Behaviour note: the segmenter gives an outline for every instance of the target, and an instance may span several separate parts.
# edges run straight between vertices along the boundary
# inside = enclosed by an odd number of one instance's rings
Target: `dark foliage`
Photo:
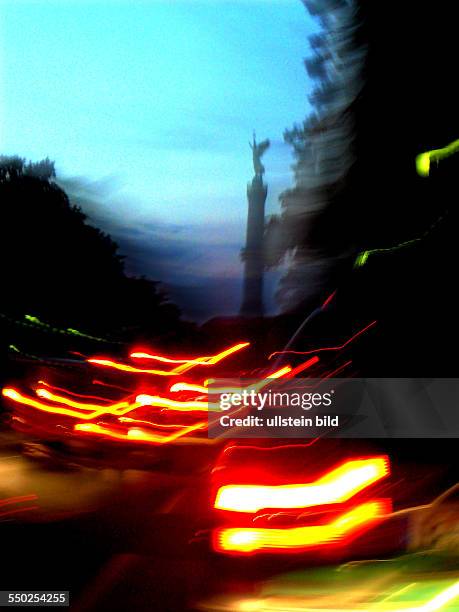
[[[433,166],[429,179],[416,175],[415,158],[420,152],[440,148],[459,138],[459,115],[457,107],[455,69],[458,55],[454,45],[456,24],[453,7],[445,3],[398,4],[390,6],[368,0],[326,3],[305,0],[305,4],[320,21],[323,32],[312,39],[313,58],[305,65],[319,83],[312,99],[315,112],[285,134],[296,152],[296,185],[283,198],[283,246],[294,253],[293,264],[280,285],[285,306],[292,308],[297,297],[296,309],[306,314],[332,290],[339,289],[332,314],[317,324],[314,333],[323,340],[377,318],[376,344],[364,347],[361,371],[375,375],[456,375],[456,362],[458,297],[456,292],[458,219],[457,204],[459,154]],[[307,266],[301,267],[301,260],[328,262],[328,268],[307,299],[301,300],[301,291],[312,283]],[[386,248],[423,236],[406,248],[371,256],[365,266],[354,270],[355,255],[365,249]],[[324,79],[324,66],[340,65],[339,84],[331,70]],[[352,7],[352,19],[341,22],[331,18],[332,13],[348,15]],[[355,73],[356,57],[360,63]]]
[[[2,292],[0,312],[18,318],[31,314],[57,326],[79,328],[91,333],[101,334],[108,333],[118,337],[131,338],[137,335],[166,334],[180,325],[178,308],[167,301],[158,284],[147,279],[127,277],[123,270],[123,262],[117,251],[117,244],[105,233],[89,224],[86,216],[80,208],[72,205],[64,191],[55,182],[54,163],[47,159],[34,164],[19,157],[0,157],[0,188],[2,241],[0,249]]]

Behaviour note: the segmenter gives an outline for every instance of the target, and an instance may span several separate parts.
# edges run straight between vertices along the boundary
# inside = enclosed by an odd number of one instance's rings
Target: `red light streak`
[[[75,424],[74,430],[87,434],[100,435],[105,437],[123,441],[129,441],[162,444],[168,443],[176,440],[190,433],[207,427],[207,421],[203,421],[186,427],[168,435],[153,434],[139,428],[129,428],[126,433],[118,432],[110,428],[101,426],[93,423]]]
[[[347,361],[347,362],[340,366],[330,373],[323,377],[323,380],[325,380],[333,377],[340,372],[350,365],[352,364],[352,360]]]
[[[174,371],[178,373],[183,373],[191,369],[197,365],[214,365],[218,363],[224,359],[232,354],[249,346],[251,344],[248,342],[243,342],[235,345],[213,356],[209,357],[205,364],[201,363],[196,364],[194,363],[188,363],[181,365],[177,366]]]
[[[247,386],[231,387],[213,387],[206,389],[206,393],[218,395],[224,393],[240,393],[244,390],[258,392],[268,385],[272,379],[278,379],[286,377],[292,370],[291,366],[287,365],[279,370],[268,374],[263,379],[256,383],[251,384]],[[205,383],[209,385],[215,382],[215,379],[209,379]]]
[[[81,410],[110,412],[130,406],[129,402],[125,401],[120,402],[109,405],[99,405],[76,401],[65,397],[54,394],[43,388],[39,388],[34,392],[42,399],[46,399],[52,402],[64,405]]]
[[[319,362],[319,357],[315,356],[310,359],[296,367],[292,369],[286,374],[285,378],[289,379],[304,371]]]
[[[35,494],[27,494],[29,495],[17,496],[11,497],[0,500],[0,509],[19,504],[26,502],[36,501],[39,497]],[[3,510],[0,511],[0,519],[6,517],[27,511],[31,510],[38,509],[38,505],[33,505],[29,506],[22,506],[18,508],[15,508]]]
[[[158,422],[136,419],[128,417],[118,417],[118,421],[122,423],[129,423],[145,425],[149,427],[164,429],[175,429],[184,428],[188,425],[178,424],[176,423],[172,424],[158,423]]]
[[[206,362],[209,358],[208,356],[195,358],[185,359],[177,359],[141,352],[132,352],[129,356],[134,359],[144,359],[153,360],[165,363],[178,364],[199,364],[210,365]]]
[[[241,342],[213,356],[205,356],[192,358],[178,359],[155,355],[142,352],[135,352],[130,354],[131,357],[155,360],[162,362],[169,363],[203,365],[213,365],[217,363],[232,354],[240,350],[249,346],[250,342]]]
[[[209,390],[206,386],[203,386],[195,384],[181,382],[179,383],[175,383],[170,387],[169,391],[172,392],[189,391],[193,391],[199,393],[207,394]]]
[[[329,305],[334,298],[337,292],[336,290],[329,295],[322,305],[321,308],[324,309]]]
[[[140,373],[161,376],[175,376],[188,370],[198,365],[203,366],[214,365],[234,353],[237,352],[250,345],[250,342],[241,342],[213,356],[197,358],[198,359],[181,359],[177,360],[159,356],[149,355],[148,358],[171,363],[177,363],[182,364],[169,371],[161,370],[136,368],[136,367],[106,359],[101,359],[93,358],[87,359],[88,363],[112,368],[131,373]],[[134,353],[131,355],[137,355],[140,353]]]
[[[38,383],[40,385],[45,386],[56,391],[62,392],[68,395],[84,399],[90,399],[109,403],[110,401],[109,399],[99,396],[83,394],[74,392],[67,389],[55,386],[50,384],[43,380],[39,380]]]
[[[187,401],[178,401],[158,396],[152,396],[145,394],[138,395],[134,403],[122,402],[115,404],[102,406],[78,402],[52,394],[44,389],[37,389],[38,396],[70,407],[65,408],[44,403],[24,395],[12,388],[5,388],[1,391],[3,396],[11,400],[44,412],[89,420],[105,415],[113,415],[117,416],[124,415],[143,406],[148,406],[181,412],[207,412],[211,409],[218,409],[218,403],[202,402],[193,400]]]
[[[64,408],[45,403],[24,395],[12,388],[3,388],[2,395],[15,402],[46,412],[90,420],[105,415],[113,415],[117,416],[124,415],[143,406],[148,406],[181,412],[208,412],[210,408],[218,408],[218,403],[202,402],[193,400],[187,401],[178,401],[163,397],[144,394],[138,395],[135,402],[131,403],[126,401],[108,405],[98,405],[79,402],[53,394],[44,389],[36,389],[39,397],[70,407]]]
[[[39,497],[35,494],[29,494],[27,495],[11,497],[3,499],[0,500],[0,507],[2,507],[27,501],[36,501]]]
[[[95,395],[80,393],[52,385],[45,381],[39,381],[39,386],[35,391],[37,397],[32,397],[12,388],[2,389],[3,396],[15,402],[42,412],[82,420],[73,430],[84,433],[101,435],[120,440],[158,442],[157,435],[138,427],[128,428],[128,423],[161,429],[171,429],[175,428],[181,430],[166,436],[159,436],[161,442],[185,435],[189,427],[202,429],[204,425],[194,426],[154,422],[150,420],[147,408],[150,406],[152,415],[165,411],[181,413],[204,413],[219,409],[218,394],[232,392],[238,393],[243,389],[259,391],[269,384],[271,379],[291,378],[300,374],[319,362],[319,358],[316,354],[303,363],[294,367],[287,365],[273,372],[266,373],[267,369],[255,368],[259,372],[264,371],[264,378],[255,383],[237,389],[209,388],[214,379],[206,379],[202,385],[192,380],[186,382],[180,379],[159,395],[154,394],[156,389],[151,387],[144,392],[136,388],[137,396],[134,401],[134,395],[131,390],[99,380],[93,380],[91,383],[122,390],[127,395],[120,401]],[[176,366],[171,369],[155,369],[145,368],[103,357],[87,358],[87,363],[133,374],[145,374],[163,377],[177,377],[195,367],[215,365],[235,353],[250,346],[250,342],[240,342],[214,355],[194,357],[177,357],[153,354],[148,351],[134,351],[129,355],[133,359],[151,360]],[[282,351],[271,354],[291,353],[302,355],[321,351],[338,350],[343,348],[374,325],[375,320],[340,346],[320,348],[313,351]],[[87,422],[103,416],[110,416],[109,423],[115,419],[126,428],[122,430],[99,424]],[[138,419],[124,416],[143,407]],[[170,394],[184,392],[180,399],[171,399]],[[324,302],[325,307],[333,297],[333,294]],[[334,372],[340,371],[346,364]]]
[[[281,378],[285,376],[291,372],[292,370],[291,366],[288,365],[278,370],[273,373],[269,373],[266,378],[267,378],[267,381],[262,385],[265,386],[269,383],[269,379],[276,379]]]
[[[86,362],[93,364],[114,369],[130,373],[139,373],[160,376],[175,376],[179,373],[173,370],[169,371],[150,369],[143,369],[124,364],[106,359],[89,358]]]
[[[222,454],[225,454],[234,450],[250,450],[271,452],[276,451],[287,449],[301,449],[310,446],[316,442],[320,438],[315,438],[311,440],[304,443],[298,444],[289,444],[273,446],[265,447],[261,446],[249,445],[236,445],[228,446],[223,450]]]
[[[269,508],[284,509],[303,508],[322,505],[335,504],[346,502],[358,493],[389,474],[389,465],[387,457],[373,457],[368,459],[354,460],[347,461],[330,471],[314,482],[305,484],[290,484],[273,486],[259,485],[225,485],[218,490],[214,504],[217,509],[235,512],[255,513],[260,510]]]
[[[202,421],[188,425],[176,425],[158,424],[145,420],[146,425],[162,428],[175,428],[174,432],[166,435],[152,433],[137,427],[129,428],[123,432],[93,423],[79,423],[74,426],[74,431],[106,437],[123,441],[134,441],[161,444],[171,442],[190,433],[207,427],[207,421]],[[50,412],[54,414],[60,414],[88,421],[100,416],[110,414],[119,417],[141,406],[140,402],[131,404],[126,402],[102,407],[89,413],[80,412],[73,409],[49,405],[21,394],[14,389],[6,388],[1,392],[4,396],[12,400],[45,412]],[[61,398],[43,389],[46,397],[53,401],[64,401],[74,406],[81,404],[65,398]],[[85,410],[90,409],[87,404],[83,404]],[[133,419],[125,419],[125,422],[136,421]]]
[[[26,396],[11,388],[5,388],[1,391],[3,396],[16,402],[36,409],[44,412],[79,418],[86,420],[90,420],[99,416],[107,414],[124,414],[137,408],[140,407],[140,404],[129,404],[126,402],[125,408],[120,408],[112,409],[108,406],[95,410],[91,413],[86,413],[68,408],[63,408],[47,404]]]
[[[390,510],[390,503],[386,500],[375,500],[363,503],[342,514],[329,523],[321,525],[312,525],[300,527],[275,529],[267,528],[221,528],[216,530],[214,534],[214,546],[217,551],[239,553],[291,551],[300,551],[324,545],[340,545],[348,542],[360,532],[372,526],[383,518]]]
[[[15,402],[42,412],[58,416],[63,416],[85,421],[74,428],[75,431],[90,434],[97,434],[120,440],[162,443],[177,439],[192,431],[204,429],[208,424],[204,422],[192,425],[175,425],[176,431],[166,436],[153,434],[138,428],[128,428],[125,432],[87,422],[106,415],[118,418],[119,423],[126,424],[130,422],[158,427],[160,429],[173,429],[173,425],[155,423],[150,420],[143,421],[121,417],[139,408],[147,406],[157,409],[183,413],[206,412],[219,406],[208,401],[209,390],[203,386],[182,381],[170,387],[175,391],[184,390],[204,395],[206,401],[199,401],[195,398],[190,400],[178,401],[165,397],[143,394],[138,395],[135,402],[124,400],[111,404],[109,399],[75,393],[51,385],[44,381],[40,381],[41,385],[35,392],[39,399],[25,395],[14,388],[5,388],[1,391],[3,396]],[[217,354],[206,358],[205,365],[213,365],[250,344],[246,342],[236,344]],[[257,387],[261,388],[269,383],[270,378],[279,378],[288,374],[291,370],[291,366],[286,366],[270,374],[268,378],[258,383]],[[162,374],[175,375],[197,365],[205,364],[185,362],[170,372],[157,371]],[[141,371],[140,369],[108,360],[90,360],[90,362],[108,364],[129,371]],[[81,400],[96,399],[104,404],[82,401]],[[54,394],[51,390],[62,391],[65,395]],[[103,385],[116,387],[100,381],[92,381]],[[152,373],[153,369],[146,372]]]
[[[211,388],[209,389],[208,385],[213,383],[214,379],[205,380],[204,386],[186,383],[175,383],[170,388],[170,392],[193,391],[204,394],[219,394],[223,393],[240,392],[243,388],[234,388],[229,387]],[[258,391],[268,385],[271,379],[276,379],[288,376],[292,371],[292,368],[288,365],[270,374],[258,383],[245,388],[249,389],[253,389]],[[318,358],[314,358],[305,363],[301,369],[305,369],[314,362],[318,361]],[[218,404],[210,404],[206,401],[206,405],[218,408]],[[147,399],[153,396],[141,396]],[[170,402],[172,400],[166,400]]]
[[[124,387],[119,386],[119,385],[107,383],[106,382],[95,379],[93,379],[91,384],[98,385],[119,390],[126,392],[130,392],[130,390]]]
[[[377,321],[375,320],[362,329],[356,333],[344,343],[340,345],[331,347],[324,347],[306,351],[297,351],[291,350],[281,351],[277,351],[270,354],[269,359],[275,355],[284,354],[288,354],[305,355],[319,352],[330,351],[335,351],[340,350],[344,348],[358,337],[375,325],[376,325]]]
[[[136,403],[142,406],[149,406],[165,408],[176,411],[195,411],[208,412],[211,407],[216,409],[219,407],[217,403],[213,404],[206,401],[202,402],[193,400],[187,401],[178,401],[158,396],[153,396],[146,394],[141,394],[136,397]]]
[[[2,395],[14,401],[42,411],[57,414],[88,420],[93,420],[94,418],[109,414],[117,416],[124,415],[134,410],[143,406],[149,406],[168,409],[169,410],[182,412],[197,411],[208,412],[210,406],[214,406],[206,402],[186,401],[183,402],[157,396],[139,395],[134,403],[125,402],[121,402],[107,406],[100,406],[80,403],[50,393],[44,389],[40,390],[40,396],[55,402],[69,406],[72,408],[63,408],[47,404],[26,396],[11,388],[6,388],[2,390]],[[87,410],[92,412],[84,413],[76,410]]]
[[[296,387],[297,389],[301,389],[305,388],[312,389],[317,388],[325,380],[332,378],[347,367],[352,364],[352,360],[349,360],[331,372],[321,378],[320,381],[312,385],[308,384]]]
[[[9,516],[28,511],[32,510],[36,510],[40,507],[36,505],[31,505],[33,506],[28,506],[0,512],[0,519]]]

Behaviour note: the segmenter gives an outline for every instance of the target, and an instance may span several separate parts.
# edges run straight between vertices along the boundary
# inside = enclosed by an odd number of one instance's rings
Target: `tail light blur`
[[[269,552],[284,551],[300,551],[315,547],[342,543],[349,541],[364,530],[372,526],[390,511],[390,503],[386,500],[375,500],[358,505],[329,522],[321,525],[309,525],[301,527],[274,529],[248,528],[229,528],[217,529],[214,535],[214,549],[221,551],[247,553],[259,551]]]
[[[374,526],[391,512],[391,499],[374,498],[373,486],[391,474],[388,456],[372,456],[367,457],[350,458],[332,467],[315,478],[304,482],[285,477],[282,483],[270,484],[271,457],[264,467],[265,472],[257,470],[256,482],[248,483],[246,474],[237,482],[236,474],[232,474],[232,482],[227,481],[216,487],[213,504],[222,524],[214,530],[212,541],[216,552],[247,554],[262,552],[279,553],[296,552],[336,545],[343,546]],[[281,525],[277,526],[276,521],[279,517]],[[220,474],[217,466],[216,475]]]
[[[215,508],[237,512],[256,512],[261,509],[272,508],[282,509],[293,508],[303,508],[328,504],[335,504],[345,502],[364,489],[389,474],[389,466],[387,457],[375,457],[373,458],[347,461],[338,467],[330,471],[314,483],[298,484],[291,484],[276,486],[250,485],[229,485],[221,487],[218,491],[214,505]]]

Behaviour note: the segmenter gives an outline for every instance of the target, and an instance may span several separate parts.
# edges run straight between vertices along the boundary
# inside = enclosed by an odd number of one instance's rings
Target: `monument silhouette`
[[[243,293],[240,314],[247,317],[263,317],[263,288],[265,205],[267,194],[267,187],[262,180],[265,169],[261,161],[263,155],[270,145],[270,140],[265,140],[257,144],[254,132],[253,142],[248,144],[252,148],[253,157],[254,177],[247,187],[248,209],[246,240],[246,245],[241,254],[244,265]]]

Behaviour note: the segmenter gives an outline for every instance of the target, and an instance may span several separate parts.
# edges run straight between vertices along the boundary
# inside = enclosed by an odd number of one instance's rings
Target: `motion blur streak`
[[[170,392],[191,391],[208,394],[210,390],[213,394],[228,393],[239,393],[244,389],[241,387],[225,387],[208,389],[208,386],[204,386],[180,382],[174,384],[169,388]],[[258,383],[246,388],[248,389],[258,391],[269,384],[270,380],[285,377],[289,377],[295,370],[302,371],[320,359],[314,358],[303,364],[294,370],[292,370],[291,366],[286,366],[275,372],[268,374],[266,378],[262,380]],[[213,384],[214,380],[213,379],[205,381],[205,385]]]
[[[171,359],[170,363],[179,363],[182,364],[169,371],[151,369],[143,369],[106,359],[101,359],[93,358],[87,359],[87,362],[98,365],[132,373],[140,373],[161,376],[175,376],[188,370],[197,365],[214,365],[232,354],[250,345],[250,342],[241,342],[211,357],[204,357],[196,359],[176,360]],[[164,361],[169,359],[151,355],[149,358]],[[133,353],[131,356],[137,354]]]
[[[249,346],[251,344],[248,342],[241,342],[213,356],[207,358],[206,363],[212,365],[216,364],[230,355],[240,350]]]
[[[286,378],[290,378],[294,377],[319,362],[319,357],[315,356],[310,359],[291,370],[286,376]]]
[[[160,423],[153,421],[149,421],[127,417],[119,417],[117,422],[124,423],[128,423],[145,425],[148,427],[152,427],[162,429],[176,429],[188,427],[180,423],[169,423],[171,424]]]
[[[326,379],[332,378],[347,367],[352,364],[352,360],[351,359],[334,370],[330,372],[323,377],[323,380],[328,380]]]
[[[354,267],[362,267],[367,262],[370,255],[379,254],[389,254],[408,247],[411,247],[427,238],[444,219],[447,211],[439,216],[421,235],[399,243],[389,247],[379,248],[364,251],[358,255],[354,263]]]
[[[32,510],[37,510],[39,507],[36,505],[31,505],[33,506],[29,506],[17,508],[12,510],[8,510],[3,512],[0,512],[0,519],[3,519],[4,517],[8,517],[24,512]]]
[[[196,401],[193,400],[189,401],[178,401],[162,397],[143,394],[141,394],[136,397],[136,401],[139,405],[146,406],[163,407],[175,411],[198,411],[207,412],[213,408],[218,411],[220,405],[206,402]]]
[[[193,392],[208,394],[208,387],[189,383],[174,383],[169,390],[170,392],[191,391],[195,391]]]
[[[143,394],[138,395],[135,402],[131,403],[126,401],[108,405],[100,405],[83,403],[59,396],[41,388],[36,390],[37,395],[54,403],[69,406],[69,409],[41,402],[25,395],[12,388],[5,388],[1,391],[3,396],[16,402],[45,412],[89,420],[105,415],[112,415],[119,416],[124,415],[143,406],[148,406],[181,412],[206,412],[219,410],[219,404],[206,401],[198,401],[194,400],[184,401],[173,400],[168,398]],[[278,377],[290,371],[289,366],[275,373],[271,377]],[[264,379],[257,387],[264,386],[270,382]]]
[[[292,370],[291,366],[286,366],[278,370],[273,373],[268,374],[267,378],[270,379],[274,379],[281,378],[290,373]]]
[[[48,405],[32,398],[23,395],[14,389],[10,388],[4,388],[2,391],[2,395],[7,398],[24,405],[35,408],[42,411],[47,412],[80,418],[92,418],[92,415],[84,415],[77,411]]]
[[[178,359],[155,355],[142,352],[134,352],[130,354],[131,358],[149,359],[167,363],[213,365],[217,363],[226,357],[250,345],[250,342],[244,342],[233,346],[218,354],[213,356],[207,356],[192,358]]]
[[[27,501],[36,501],[38,498],[36,494],[30,494],[28,495],[18,496],[6,498],[0,500],[0,507],[4,507],[8,505],[11,505],[24,502]]]
[[[287,365],[279,370],[267,374],[265,378],[261,379],[258,383],[255,383],[245,387],[228,387],[212,388],[212,393],[239,393],[243,390],[252,391],[252,390],[256,392],[261,390],[269,384],[271,379],[277,379],[287,377],[292,371],[291,366]],[[208,384],[214,383],[214,380],[208,380]]]
[[[421,606],[416,608],[410,608],[407,612],[423,611],[421,612],[434,612],[441,609],[454,599],[459,596],[459,581],[458,581],[440,593],[435,597]]]
[[[273,486],[247,485],[225,485],[218,490],[214,506],[215,508],[237,512],[256,512],[261,509],[272,508],[280,509],[295,508],[302,508],[327,504],[333,504],[345,502],[362,490],[389,474],[389,463],[387,457],[376,457],[367,459],[347,461],[315,482],[308,484],[293,484]]]
[[[43,322],[37,317],[32,315],[25,315],[24,317],[28,323],[23,325],[33,324],[37,326],[46,331],[58,334],[78,336],[84,338],[108,344],[124,344],[121,342],[108,340],[108,339],[98,337],[87,334],[75,329],[71,328],[62,329]]]
[[[215,548],[221,551],[247,553],[258,551],[276,552],[276,550],[300,550],[318,546],[343,543],[362,529],[368,527],[384,517],[390,507],[390,503],[385,500],[375,500],[361,504],[341,515],[335,520],[327,524],[282,529],[230,528],[217,529],[215,536]]]
[[[218,363],[230,355],[243,349],[251,345],[249,342],[241,342],[211,357],[207,358],[206,362],[200,362],[197,364],[192,362],[177,366],[174,370],[177,373],[183,373],[191,369],[196,365],[214,365]]]
[[[437,162],[458,152],[459,150],[459,140],[455,140],[444,148],[429,151],[422,153],[417,156],[415,161],[417,173],[424,177],[429,176],[430,170],[431,162]]]
[[[367,261],[370,254],[370,251],[364,251],[358,255],[355,262],[355,267],[362,267]]]
[[[74,392],[64,388],[55,386],[50,384],[43,380],[38,380],[38,384],[46,387],[55,391],[63,392],[68,395],[82,399],[87,399],[85,400],[91,399],[103,402],[111,402],[107,398],[99,396],[93,395],[88,395]]]
[[[26,495],[9,497],[9,498],[0,499],[0,520],[10,517],[20,513],[38,509],[38,505],[20,505],[26,502],[38,501],[38,496],[33,493]]]
[[[154,375],[161,376],[175,376],[179,373],[173,370],[169,371],[146,369],[142,369],[138,368],[125,364],[120,363],[105,359],[100,359],[92,358],[87,360],[88,363],[123,371],[131,373],[138,373]]]
[[[46,412],[89,420],[105,414],[124,414],[142,406],[137,403],[130,404],[126,402],[121,404],[116,404],[114,409],[109,406],[102,407],[90,413],[84,413],[74,410],[51,405],[43,403],[23,395],[14,389],[5,387],[2,391],[2,395],[14,401],[34,408]]]
[[[328,296],[324,302],[321,307],[323,309],[327,308],[327,307],[333,300],[337,292],[337,290],[335,290]]]
[[[367,331],[375,325],[376,325],[377,321],[375,320],[356,333],[344,343],[340,345],[331,347],[324,347],[306,351],[297,351],[291,350],[281,351],[277,351],[270,354],[269,359],[276,355],[284,354],[288,354],[305,355],[319,352],[328,351],[337,351],[342,349],[352,342],[358,337]]]
[[[37,396],[43,399],[46,399],[53,402],[82,410],[97,411],[101,410],[108,411],[115,410],[119,408],[126,408],[130,403],[125,401],[109,405],[102,405],[79,402],[65,397],[54,394],[42,388],[38,388],[36,391]]]
[[[153,434],[139,428],[129,428],[125,434],[107,427],[103,427],[96,424],[76,424],[73,430],[90,434],[100,435],[109,438],[125,441],[131,441],[162,444],[171,442],[190,433],[207,427],[207,422],[200,422],[181,429],[168,435]]]
[[[239,444],[231,446],[227,446],[222,453],[223,455],[232,452],[236,449],[237,450],[245,450],[249,449],[252,451],[260,451],[265,452],[274,453],[280,450],[291,449],[302,449],[308,447],[312,445],[319,440],[319,438],[315,438],[307,442],[300,444],[281,444],[283,445],[264,447],[265,446],[245,445],[247,444],[241,445]]]
[[[352,612],[396,612],[437,612],[443,609],[447,606],[459,596],[459,581],[454,583],[426,602],[417,606],[405,607],[400,607],[380,602],[376,602],[372,607],[359,606],[357,609],[356,606],[343,608],[317,608],[304,602],[304,600],[297,597],[275,596],[243,600],[236,603],[234,609],[243,612]],[[457,610],[456,606],[450,610]]]
[[[177,359],[141,352],[132,352],[129,356],[134,359],[146,359],[153,360],[165,363],[186,364],[190,363],[195,364],[204,364],[209,365],[206,361],[210,357],[201,357],[189,359]]]

